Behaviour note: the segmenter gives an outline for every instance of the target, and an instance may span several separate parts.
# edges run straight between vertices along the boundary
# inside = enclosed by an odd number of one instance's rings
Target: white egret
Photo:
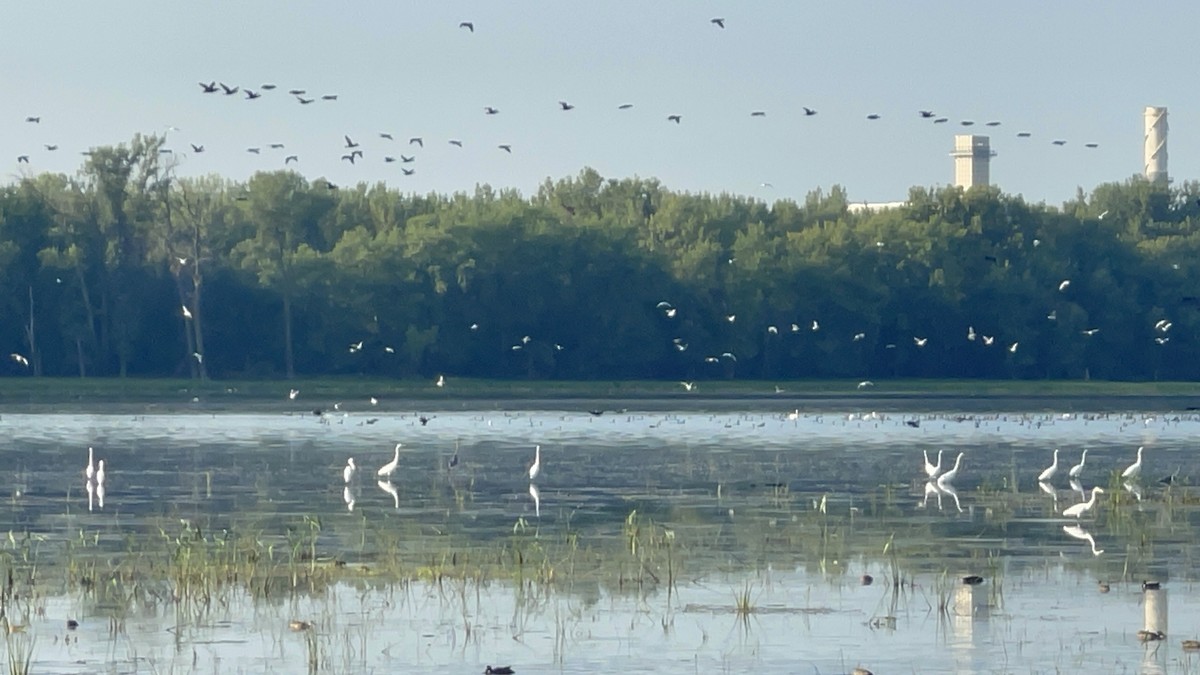
[[[183,304],[182,309],[182,314],[184,318],[189,320],[193,318],[193,316],[191,312],[187,306]]]
[[[923,348],[927,344],[928,338],[914,336],[913,339],[915,345],[919,348]]]
[[[349,512],[353,512],[355,501],[353,493],[350,487],[346,486],[343,490],[343,499]]]
[[[438,375],[438,377],[435,383],[437,387],[444,387],[445,385],[445,380],[444,375]]]
[[[1017,350],[1019,345],[1019,342],[1013,342],[1009,348],[1009,352],[1012,353],[1016,353]]]
[[[105,460],[101,459],[98,463],[95,473],[95,481],[98,487],[104,484],[106,478],[105,469]]]
[[[347,464],[343,469],[343,475],[344,483],[349,484],[354,478],[357,468],[352,457],[348,459]]]
[[[819,330],[820,329],[819,322],[816,320],[812,320],[811,330],[815,332]]]
[[[288,396],[290,400],[295,400],[300,392],[298,389],[290,389]]]
[[[982,336],[983,342],[985,346],[991,346],[994,342],[995,339],[994,336],[987,336]]]
[[[935,480],[941,471],[942,463],[943,450],[938,450],[937,465],[930,463],[928,456],[927,451],[923,449],[924,461],[924,470],[930,480]]]
[[[1072,282],[1068,279],[1069,280],[1064,280],[1059,284],[1058,289],[1061,292],[1065,292]]]
[[[970,341],[975,341],[977,335],[972,325],[968,327],[967,339]]]
[[[1135,462],[1127,467],[1120,476],[1124,479],[1132,480],[1137,478],[1140,474],[1142,467],[1142,457],[1144,446],[1140,446],[1137,450],[1137,458]]]
[[[1088,501],[1074,505],[1064,510],[1062,514],[1068,517],[1081,518],[1086,514],[1093,509],[1097,501],[1097,494],[1105,491],[1097,486],[1092,489],[1091,497]]]
[[[92,480],[95,473],[95,469],[93,459],[93,447],[88,447],[88,463],[85,469],[85,475],[87,480]]]
[[[683,386],[687,392],[693,391],[695,384],[694,382],[689,382],[685,381],[679,383]]]
[[[402,445],[401,443],[397,443],[394,450],[394,459],[377,470],[377,476],[389,478],[394,473],[398,466],[399,460],[399,452]]]
[[[1080,476],[1085,466],[1087,451],[1086,447],[1083,451],[1080,462],[1076,465],[1072,466],[1068,473],[1069,477],[1072,479],[1078,479]]]
[[[857,384],[857,389],[862,389],[874,386],[874,382],[867,380],[861,382]]]
[[[17,363],[23,366],[28,367],[29,363],[28,359],[24,356],[18,353],[11,353],[10,358]]]
[[[398,490],[389,480],[378,480],[377,485],[378,487],[393,498],[394,508],[398,509],[399,505]]]
[[[1047,482],[1051,481],[1057,472],[1059,467],[1058,456],[1059,458],[1059,451],[1056,447],[1053,454],[1053,461],[1052,465],[1039,474],[1038,479],[1039,482]]]
[[[950,470],[938,477],[937,482],[938,487],[943,489],[955,479],[960,468],[961,460],[965,453],[960,452],[957,457],[954,465]]]
[[[528,470],[529,478],[532,482],[540,473],[541,468],[540,453],[540,445],[535,445],[535,461]]]

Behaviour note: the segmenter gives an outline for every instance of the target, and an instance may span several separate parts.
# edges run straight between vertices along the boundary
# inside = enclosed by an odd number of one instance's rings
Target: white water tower
[[[955,160],[955,185],[959,187],[968,188],[975,186],[988,186],[990,181],[990,160],[996,153],[990,149],[990,140],[988,136],[966,135],[956,135],[954,151],[950,154]]]
[[[1168,163],[1167,140],[1168,134],[1167,107],[1147,106],[1144,111],[1144,175],[1147,181],[1168,183]]]

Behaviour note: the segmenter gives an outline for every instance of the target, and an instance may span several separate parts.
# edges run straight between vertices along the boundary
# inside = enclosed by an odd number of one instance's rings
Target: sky
[[[510,0],[314,2],[307,0],[5,2],[0,45],[0,180],[11,181],[33,171],[76,172],[88,147],[126,142],[136,133],[166,133],[181,175],[219,174],[240,181],[259,171],[281,169],[288,154],[300,157],[290,168],[340,185],[381,181],[409,193],[469,191],[481,183],[531,194],[547,179],[559,180],[590,166],[608,178],[656,178],[673,191],[737,193],[771,201],[841,184],[854,202],[902,201],[911,187],[951,184],[953,135],[972,131],[992,137],[992,182],[1008,193],[1055,206],[1104,182],[1124,180],[1142,171],[1143,108],[1158,104],[1169,108],[1169,171],[1175,183],[1200,175],[1200,90],[1195,84],[1195,26],[1200,25],[1200,2],[1054,1],[730,0]],[[263,93],[260,99],[202,93],[199,82],[216,81]],[[342,159],[348,134],[364,153],[353,165]],[[951,120],[937,126],[917,115],[924,108]],[[302,106],[288,89],[319,99]]]

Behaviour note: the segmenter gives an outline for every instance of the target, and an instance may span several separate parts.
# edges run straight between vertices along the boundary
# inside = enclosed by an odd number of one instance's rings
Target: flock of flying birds
[[[287,96],[297,105],[303,107],[336,103],[339,99],[338,94],[313,92],[303,88],[281,90],[275,83],[264,83],[257,86],[230,84],[218,80],[198,81],[199,93],[203,95],[234,98],[253,105],[273,97]],[[409,136],[406,145],[391,132],[376,132],[375,140],[381,142],[379,155],[386,164],[398,163],[404,176],[415,175],[417,154],[425,145],[425,139],[420,135]],[[285,143],[272,142],[244,148],[244,152],[255,155],[275,153],[285,167],[301,164],[301,155],[287,153]],[[367,160],[367,151],[359,140],[349,133],[343,135],[339,155],[341,161],[354,164]],[[951,118],[926,109],[916,111],[916,118],[937,125],[951,123]],[[178,150],[198,155],[209,151],[204,141],[198,138]],[[679,112],[671,112],[663,117],[667,123],[682,124],[685,116]],[[577,107],[567,100],[558,100],[556,109],[563,113],[569,113]],[[818,116],[818,108],[804,106],[796,114],[804,118]],[[502,111],[493,105],[482,105],[481,114],[488,116],[500,115]],[[476,27],[474,21],[463,21],[458,24],[460,30],[474,35]],[[718,31],[726,30],[726,18],[716,17],[708,21]],[[498,143],[495,149],[509,154],[513,153],[513,143]],[[18,164],[29,164],[34,154],[27,152],[16,157]],[[46,142],[41,145],[47,153],[58,151],[60,147],[58,143]],[[767,110],[754,109],[749,111],[750,118],[766,118]],[[867,122],[874,122],[884,118],[878,111],[864,115]],[[42,123],[42,115],[31,115],[24,118],[28,124]],[[622,102],[614,107],[619,111],[628,111],[634,107],[634,103]],[[449,145],[462,148],[465,142],[458,138],[445,139]],[[976,126],[975,120],[963,119],[957,121],[963,128]],[[1034,133],[1023,130],[1016,133],[1017,138],[1030,139]],[[996,119],[981,123],[986,127],[999,127],[1002,123]],[[1050,142],[1057,147],[1067,145],[1066,139],[1054,138]],[[162,148],[161,153],[170,154],[178,151],[174,148]],[[1098,148],[1099,143],[1090,142],[1083,144],[1088,148]],[[177,127],[168,126],[166,131],[181,132]],[[337,189],[335,184],[326,182],[329,189]],[[760,187],[773,187],[770,183],[763,182]],[[84,150],[80,154],[89,155],[92,151]]]

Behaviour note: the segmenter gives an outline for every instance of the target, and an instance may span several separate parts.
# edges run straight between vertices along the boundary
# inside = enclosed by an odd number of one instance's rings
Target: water
[[[10,621],[29,625],[9,641],[33,640],[34,672],[304,672],[313,642],[322,672],[481,671],[485,665],[514,665],[518,672],[848,672],[857,665],[881,672],[1174,672],[1194,666],[1178,645],[1200,618],[1193,595],[1199,511],[1187,477],[1200,475],[1200,458],[1192,451],[1200,417],[1141,413],[1082,414],[828,411],[824,413],[653,411],[592,414],[527,410],[429,413],[426,426],[415,415],[366,410],[326,417],[280,414],[5,414],[0,421],[0,532],[13,531],[3,555],[18,555],[24,533],[35,535],[42,608],[24,619],[9,611]],[[413,581],[396,584],[370,574],[348,574],[327,586],[264,599],[231,587],[205,612],[183,612],[164,589],[161,602],[115,602],[111,594],[68,584],[71,551],[87,550],[101,581],[130,554],[190,530],[253,537],[284,550],[305,527],[315,528],[317,559],[376,569],[384,558],[402,560]],[[1162,579],[1169,602],[1167,641],[1142,644],[1135,635],[1148,621],[1141,578]],[[1081,487],[1109,489],[1097,510],[1076,524],[1058,514],[1083,498],[1068,485],[1065,471],[1090,449]],[[952,493],[925,487],[921,450],[965,456]],[[423,575],[452,552],[492,570],[483,582]],[[553,567],[554,583],[541,584],[511,561],[514,551],[543,552]],[[107,462],[104,495],[86,490],[82,472],[89,444]],[[1115,477],[1146,446],[1142,481],[1126,487]],[[388,484],[376,482],[375,469],[390,460],[394,443],[402,442],[399,467]],[[1049,494],[1034,483],[1060,447],[1060,471]],[[526,473],[536,443],[543,447],[535,501]],[[340,471],[351,455],[362,468],[347,494]],[[294,618],[316,622],[312,634],[288,629]],[[964,588],[958,577],[982,574],[984,585]],[[899,593],[892,585],[894,560],[905,583]],[[742,594],[751,600],[748,614],[735,611]],[[65,629],[66,618],[81,620],[78,631]]]

